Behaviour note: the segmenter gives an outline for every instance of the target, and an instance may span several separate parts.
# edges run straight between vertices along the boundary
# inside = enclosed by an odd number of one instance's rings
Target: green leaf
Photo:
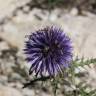
[[[93,58],[85,60],[83,56],[81,59],[76,58],[72,63],[75,68],[78,67],[82,67],[86,65],[89,66],[91,64],[96,64],[96,58]]]

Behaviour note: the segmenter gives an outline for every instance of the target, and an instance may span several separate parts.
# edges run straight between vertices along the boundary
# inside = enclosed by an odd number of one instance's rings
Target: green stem
[[[23,88],[25,88],[37,82],[38,81],[45,81],[54,77],[50,76],[47,76],[45,77],[40,77],[33,80],[29,82],[24,84]]]

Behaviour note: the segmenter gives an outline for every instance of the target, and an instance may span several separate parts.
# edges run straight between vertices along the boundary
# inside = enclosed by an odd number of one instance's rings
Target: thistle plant
[[[57,74],[59,73],[57,72],[62,72],[62,71],[64,67],[66,68],[71,65],[70,64],[72,60],[72,47],[70,38],[67,36],[66,35],[60,28],[58,28],[51,26],[53,27],[47,27],[43,29],[39,30],[34,33],[33,33],[29,36],[29,40],[25,42],[25,47],[24,51],[26,55],[26,59],[31,65],[29,72],[29,74],[33,73],[34,71],[36,76],[40,75],[41,76],[50,75],[48,76],[53,76]]]
[[[53,89],[54,96],[58,95],[57,94],[57,90],[61,90],[58,86],[58,85],[65,86],[70,87],[68,88],[72,90],[66,91],[66,87],[63,87],[63,90],[64,96],[96,96],[96,94],[95,90],[89,91],[91,92],[86,92],[84,89],[88,87],[82,86],[81,82],[77,84],[75,82],[75,78],[77,78],[79,73],[77,74],[75,73],[75,69],[77,69],[79,67],[84,67],[85,65],[94,64],[96,63],[96,59],[94,59],[86,60],[85,62],[84,58],[79,59],[77,58],[73,60],[73,50],[72,41],[70,38],[62,29],[55,26],[50,26],[52,27],[48,27],[35,31],[37,32],[33,32],[26,38],[29,38],[25,41],[25,45],[24,52],[26,56],[26,60],[31,66],[29,70],[29,75],[34,75],[35,77],[32,81],[28,81],[30,82],[24,84],[23,88],[30,86],[35,83],[40,81],[45,82],[50,82],[51,85]]]

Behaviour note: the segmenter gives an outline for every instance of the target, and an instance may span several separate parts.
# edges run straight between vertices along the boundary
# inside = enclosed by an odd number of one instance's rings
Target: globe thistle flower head
[[[70,65],[72,58],[72,46],[71,39],[64,33],[62,29],[52,26],[51,27],[47,27],[30,34],[27,41],[25,41],[25,45],[24,52],[26,55],[26,61],[31,64],[31,66],[29,70],[29,74],[35,73],[36,77],[38,75],[43,76],[47,75],[46,74],[50,76],[56,75],[57,73],[62,72],[63,69],[68,67]]]

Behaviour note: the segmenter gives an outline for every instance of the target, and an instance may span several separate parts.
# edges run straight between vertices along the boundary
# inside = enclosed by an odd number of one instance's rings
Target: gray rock
[[[35,96],[35,94],[34,90],[30,89],[26,89],[28,88],[24,89],[23,88],[22,92],[24,96]]]
[[[4,0],[3,1],[1,0],[0,3],[0,15],[1,13],[0,18],[0,22],[2,19],[3,18],[7,16],[8,16],[9,18],[12,13],[16,8],[17,7],[25,4],[30,0],[19,0],[19,3],[18,0],[13,0],[15,1],[11,0],[6,0],[8,1]],[[6,2],[6,3],[5,4],[5,2]],[[3,10],[3,11],[2,12],[2,10]]]
[[[6,42],[2,41],[1,43],[0,41],[0,51],[4,50],[8,50],[9,48],[8,44]]]
[[[70,16],[71,15],[75,16],[78,15],[78,9],[76,8],[72,8],[70,12]]]
[[[2,85],[7,84],[8,80],[8,77],[6,76],[0,75],[0,82]]]
[[[20,75],[19,73],[11,73],[9,77],[9,80],[7,81],[13,82],[17,82],[15,81],[21,82],[23,79]]]
[[[14,88],[9,87],[5,86],[0,86],[0,96],[23,96],[19,91]]]

